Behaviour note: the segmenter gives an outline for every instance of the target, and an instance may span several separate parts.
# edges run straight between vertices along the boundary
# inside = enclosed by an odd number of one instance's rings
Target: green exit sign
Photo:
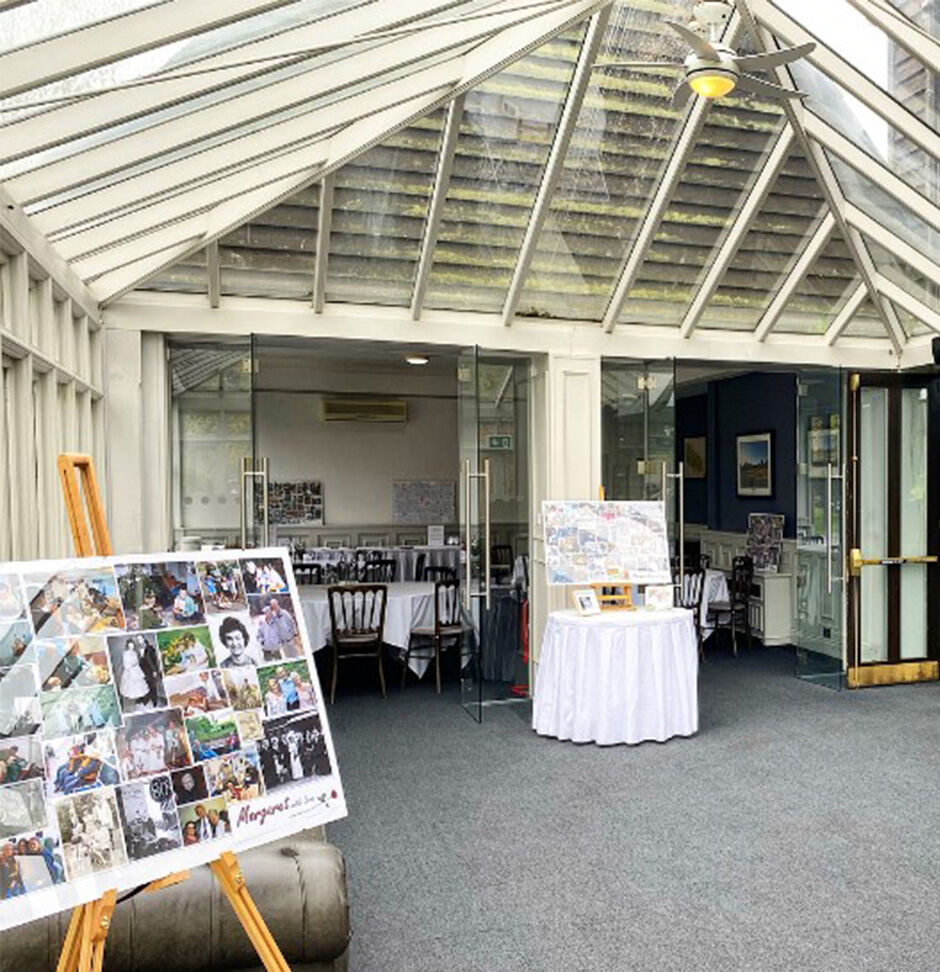
[[[510,434],[504,434],[500,435],[487,435],[485,448],[491,450],[499,450],[504,451],[513,449],[513,436]]]

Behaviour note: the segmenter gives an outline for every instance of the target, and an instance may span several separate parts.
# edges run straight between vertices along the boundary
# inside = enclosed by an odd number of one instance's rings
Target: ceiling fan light
[[[736,78],[729,72],[717,71],[713,72],[703,71],[688,77],[688,83],[694,92],[704,98],[711,99],[723,97],[731,93],[736,88]]]

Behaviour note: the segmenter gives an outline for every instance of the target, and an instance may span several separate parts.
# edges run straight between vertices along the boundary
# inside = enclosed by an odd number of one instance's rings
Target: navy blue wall
[[[771,373],[753,373],[741,377],[709,382],[707,394],[678,399],[676,405],[677,446],[681,454],[683,438],[707,434],[707,480],[686,482],[686,520],[691,523],[706,523],[710,529],[746,533],[748,513],[753,512],[779,513],[785,515],[785,536],[794,537],[796,517],[796,378],[794,374]],[[770,431],[774,436],[773,461],[774,495],[769,498],[738,498],[736,491],[736,436]]]

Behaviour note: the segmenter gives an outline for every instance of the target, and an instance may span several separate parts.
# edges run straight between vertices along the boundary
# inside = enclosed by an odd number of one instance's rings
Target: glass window
[[[858,311],[844,332],[844,336],[853,337],[880,338],[884,339],[888,337],[885,327],[878,314],[870,298],[867,298]]]
[[[870,238],[865,237],[865,242],[879,272],[888,279],[899,285],[904,290],[930,308],[940,313],[940,280],[936,279],[932,280]]]
[[[902,13],[909,19],[936,38],[940,39],[940,7],[935,0],[887,0],[894,8]]]
[[[582,23],[468,92],[456,147],[452,176],[445,202],[425,303],[427,307],[498,312],[503,305],[564,104],[585,27]]]

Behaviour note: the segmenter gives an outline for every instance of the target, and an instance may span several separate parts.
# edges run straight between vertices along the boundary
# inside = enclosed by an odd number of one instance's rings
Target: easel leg
[[[114,890],[106,892],[97,900],[77,907],[73,910],[65,940],[57,967],[57,972],[101,972],[105,946],[116,898]]]
[[[267,972],[290,972],[289,967],[249,894],[235,854],[227,851],[209,865],[254,947]]]
[[[79,952],[82,933],[84,926],[84,919],[85,905],[79,905],[73,909],[67,932],[56,968],[56,972],[72,972],[79,968]]]

